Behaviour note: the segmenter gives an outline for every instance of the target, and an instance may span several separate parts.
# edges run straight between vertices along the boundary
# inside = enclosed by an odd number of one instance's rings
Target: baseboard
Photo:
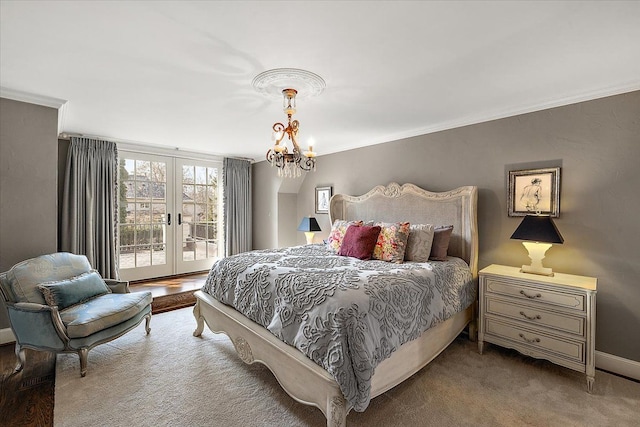
[[[597,351],[595,353],[595,360],[596,368],[620,375],[640,381],[640,362],[622,358],[617,356]]]
[[[5,329],[0,329],[0,345],[6,344],[10,343],[15,342],[15,337],[11,329],[9,328],[3,328]]]

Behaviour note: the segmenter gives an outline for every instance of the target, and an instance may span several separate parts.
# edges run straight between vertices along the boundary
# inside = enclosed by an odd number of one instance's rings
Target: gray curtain
[[[61,241],[61,249],[67,252],[86,255],[92,266],[106,278],[118,279],[117,252],[117,232],[118,156],[116,144],[112,142],[72,137],[67,160],[62,206]]]
[[[247,160],[228,158],[224,158],[224,189],[223,201],[224,205],[225,255],[228,256],[248,251],[252,249],[252,206],[251,183],[251,162]]]

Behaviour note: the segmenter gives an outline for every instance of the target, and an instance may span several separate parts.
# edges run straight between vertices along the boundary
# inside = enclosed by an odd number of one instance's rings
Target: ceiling
[[[281,102],[254,91],[251,79],[265,70],[285,67],[306,69],[323,77],[327,87],[320,96],[297,100],[301,143],[311,136],[320,155],[640,89],[640,2],[421,2],[307,1],[303,2],[75,1],[0,1],[0,84],[4,98],[63,101],[59,131],[221,155],[263,159],[269,145],[272,123],[285,120]]]

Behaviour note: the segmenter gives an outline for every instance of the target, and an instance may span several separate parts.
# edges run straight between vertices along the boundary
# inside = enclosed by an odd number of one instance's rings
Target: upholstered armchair
[[[146,320],[146,334],[150,332],[151,305],[152,297],[150,292],[129,292],[128,282],[103,279],[92,267],[85,256],[68,253],[55,253],[26,260],[15,265],[8,271],[0,274],[0,289],[6,305],[12,330],[16,338],[15,352],[18,359],[16,371],[20,371],[25,363],[25,348],[54,352],[74,352],[79,355],[81,376],[86,376],[88,352],[95,346],[112,340],[124,334]]]

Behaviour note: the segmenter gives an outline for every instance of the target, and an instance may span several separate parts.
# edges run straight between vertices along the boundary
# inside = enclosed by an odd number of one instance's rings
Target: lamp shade
[[[304,217],[301,222],[297,230],[300,231],[307,232],[311,232],[322,231],[315,217]]]
[[[511,239],[539,242],[562,244],[564,240],[550,216],[539,216],[527,215],[512,235]]]

